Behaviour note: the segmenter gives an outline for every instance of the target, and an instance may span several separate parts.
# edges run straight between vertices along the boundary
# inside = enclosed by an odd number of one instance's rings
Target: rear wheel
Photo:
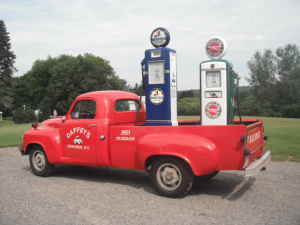
[[[193,181],[193,174],[190,168],[186,163],[181,160],[175,158],[167,157],[165,158],[160,158],[154,162],[150,172],[151,172],[151,179],[153,184],[155,188],[161,195],[169,197],[183,197],[188,194],[192,187]]]
[[[35,175],[39,176],[43,176],[45,177],[50,175],[53,170],[54,166],[48,162],[47,156],[46,155],[44,151],[41,147],[36,147],[30,151],[29,159],[30,163],[31,170]]]

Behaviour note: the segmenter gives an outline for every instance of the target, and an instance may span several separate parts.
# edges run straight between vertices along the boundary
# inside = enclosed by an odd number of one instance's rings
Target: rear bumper
[[[256,175],[257,174],[261,171],[266,169],[267,165],[271,160],[271,153],[270,151],[266,151],[263,156],[249,164],[245,169],[244,171],[245,173],[244,175],[247,177]]]

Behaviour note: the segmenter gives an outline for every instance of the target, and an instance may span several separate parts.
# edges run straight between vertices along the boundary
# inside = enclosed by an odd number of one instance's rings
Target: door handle
[[[105,135],[100,135],[99,138],[101,140],[105,140]]]
[[[96,124],[90,124],[89,123],[88,128],[95,127],[96,127]]]

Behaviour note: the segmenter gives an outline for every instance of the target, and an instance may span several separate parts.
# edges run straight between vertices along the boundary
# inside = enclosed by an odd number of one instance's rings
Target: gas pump
[[[221,58],[225,55],[226,44],[223,39],[218,37],[214,37],[209,40],[206,45],[206,52],[210,60],[205,61],[200,64],[200,72],[201,106],[201,121],[202,125],[223,125],[232,124],[234,119],[234,115],[236,110],[236,102],[238,83],[238,78],[237,74],[233,71],[233,67],[231,63]]]
[[[171,125],[175,126],[178,125],[177,118],[177,74],[176,55],[176,51],[165,47],[169,44],[170,38],[170,33],[164,28],[159,27],[152,31],[150,38],[152,45],[156,48],[145,50],[145,56],[142,62],[142,67],[143,85],[145,92],[147,114],[146,119],[146,125]]]

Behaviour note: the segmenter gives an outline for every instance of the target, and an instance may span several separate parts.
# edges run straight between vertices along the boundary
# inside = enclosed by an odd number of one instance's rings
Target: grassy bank
[[[281,118],[259,117],[254,117],[257,118],[263,119],[265,126],[265,132],[268,137],[267,146],[268,149],[271,149],[272,155],[273,160],[285,160],[296,161],[300,162],[300,119]],[[199,119],[199,116],[181,116],[178,118],[190,120],[194,119]]]
[[[12,121],[8,120],[2,120],[4,121],[0,121],[0,147],[16,146],[20,144],[21,142],[21,137],[25,131],[29,129],[31,125],[29,124],[14,124]]]

